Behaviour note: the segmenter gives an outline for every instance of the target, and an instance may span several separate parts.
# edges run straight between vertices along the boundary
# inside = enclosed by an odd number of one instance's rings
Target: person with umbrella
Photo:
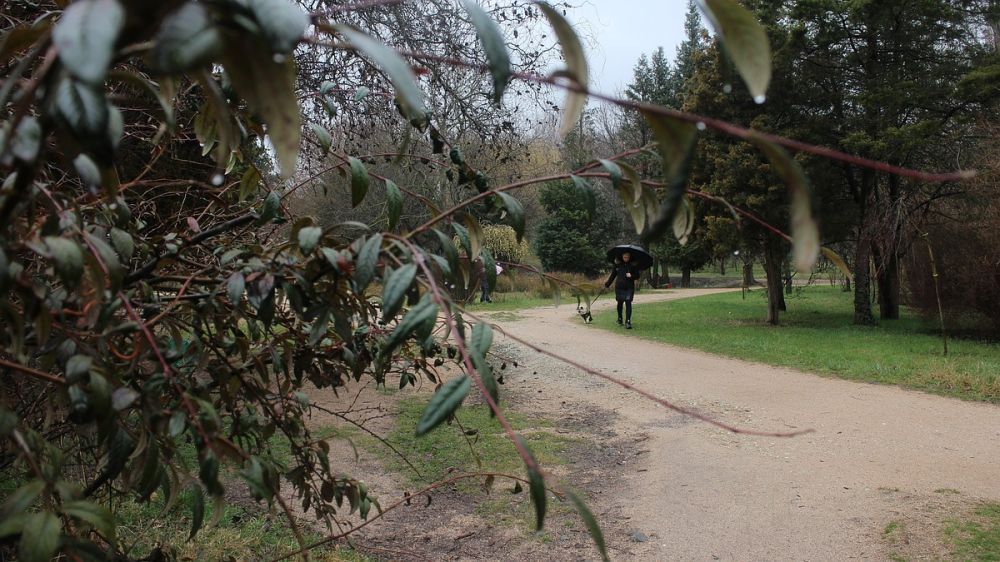
[[[631,245],[622,245],[612,248],[607,254],[610,261],[614,263],[613,269],[605,284],[605,288],[610,287],[611,283],[615,281],[615,295],[617,303],[618,325],[623,324],[623,307],[625,312],[624,323],[626,329],[631,329],[632,302],[635,290],[635,283],[642,271],[652,263],[652,258],[642,247]]]

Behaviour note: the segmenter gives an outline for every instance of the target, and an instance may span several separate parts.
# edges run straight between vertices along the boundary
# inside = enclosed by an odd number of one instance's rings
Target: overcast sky
[[[586,42],[589,34],[588,62],[590,66],[593,85],[599,92],[612,93],[622,90],[631,82],[633,68],[641,53],[649,54],[658,47],[663,46],[669,59],[673,61],[677,46],[683,38],[683,24],[688,0],[580,0],[582,5],[578,8],[567,12],[567,18],[579,27],[578,31]]]

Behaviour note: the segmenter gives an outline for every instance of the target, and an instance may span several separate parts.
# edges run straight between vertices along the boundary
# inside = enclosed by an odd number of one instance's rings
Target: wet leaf
[[[377,233],[367,240],[358,253],[354,278],[355,290],[359,293],[363,293],[375,275],[375,269],[381,250],[383,239],[382,233]]]
[[[91,501],[74,501],[64,502],[61,507],[61,511],[67,515],[74,517],[92,526],[106,538],[113,541],[115,534],[115,528],[113,516],[108,509],[92,502]]]
[[[98,167],[92,158],[85,154],[81,153],[73,161],[73,165],[80,177],[83,184],[88,187],[96,187],[101,185],[101,173]]]
[[[104,136],[108,130],[109,106],[102,92],[69,78],[65,78],[58,83],[55,99],[56,107],[59,116],[69,129],[81,139],[91,139]]]
[[[59,52],[60,61],[73,75],[82,81],[94,85],[100,85],[103,81],[114,54],[114,47],[125,20],[125,12],[117,0],[79,0],[68,7],[54,29],[53,42]]]
[[[820,247],[819,229],[812,215],[812,191],[807,178],[799,163],[790,156],[783,148],[760,137],[755,137],[753,141],[767,157],[772,167],[788,188],[791,198],[790,218],[793,247],[793,264],[799,273],[809,273],[818,258]]]
[[[494,102],[499,103],[511,77],[511,67],[510,58],[502,32],[494,20],[488,15],[484,9],[472,0],[463,0],[463,5],[469,14],[471,22],[475,26],[477,35],[486,55],[493,79],[494,93]]]
[[[312,252],[318,244],[322,236],[323,232],[322,228],[317,226],[310,226],[299,229],[297,236],[297,240],[300,251],[304,254],[308,254]]]
[[[322,150],[323,157],[327,155],[331,149],[332,145],[332,138],[329,132],[323,127],[314,123],[310,124],[310,128],[316,136]]]
[[[130,260],[134,252],[135,245],[132,236],[127,232],[117,228],[113,228],[110,233],[111,242],[114,248],[123,259],[127,261]]]
[[[432,301],[426,293],[417,304],[407,312],[387,339],[380,353],[384,357],[390,356],[401,343],[414,332],[430,321],[436,320],[439,309],[438,305]]]
[[[59,237],[48,237],[44,240],[55,264],[55,271],[67,286],[75,286],[79,281],[83,272],[83,253],[78,243],[70,239]]]
[[[50,562],[59,547],[60,540],[61,524],[59,520],[54,514],[47,512],[29,514],[25,520],[19,550],[21,562]]]
[[[204,495],[201,487],[193,483],[191,497],[192,521],[191,530],[187,541],[189,541],[194,538],[200,529],[204,521]]]
[[[227,284],[227,294],[230,301],[236,307],[241,301],[245,288],[245,276],[240,272],[234,272],[229,278]]]
[[[459,407],[471,389],[471,380],[466,376],[460,376],[449,380],[441,386],[428,403],[416,427],[416,435],[421,436],[427,433],[449,418]]]
[[[517,199],[507,193],[501,192],[497,192],[504,206],[507,216],[508,223],[515,231],[518,243],[520,243],[523,237],[525,229],[525,213],[523,207]]]
[[[523,437],[519,435],[515,438],[526,453],[530,462],[526,462],[526,466],[529,482],[529,493],[536,512],[536,531],[542,530],[544,526],[544,522],[547,508],[547,500],[544,479],[538,469],[538,463]]]
[[[280,207],[280,197],[278,193],[272,190],[265,199],[261,208],[258,220],[255,222],[259,225],[266,224],[275,218]]]
[[[583,46],[573,28],[560,12],[545,2],[537,2],[538,6],[549,21],[557,37],[567,67],[566,72],[585,90],[589,84],[589,71]],[[570,91],[564,104],[562,121],[560,127],[560,136],[564,138],[580,119],[587,102],[587,95],[583,93]]]
[[[290,54],[304,34],[310,22],[309,16],[296,5],[286,0],[246,0],[246,4],[253,14],[272,50],[277,53]]]
[[[751,11],[732,0],[698,0],[698,4],[722,40],[723,46],[746,84],[751,94],[758,103],[764,102],[772,71],[770,46],[766,32]]]
[[[15,132],[10,147],[11,152],[16,158],[29,163],[34,162],[40,149],[42,141],[42,129],[37,119],[31,116],[27,116],[22,119]]]

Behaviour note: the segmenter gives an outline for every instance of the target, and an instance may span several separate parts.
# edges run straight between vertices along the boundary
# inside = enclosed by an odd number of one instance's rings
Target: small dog
[[[588,324],[592,322],[592,315],[590,310],[582,305],[578,305],[577,313],[583,318],[584,322]]]

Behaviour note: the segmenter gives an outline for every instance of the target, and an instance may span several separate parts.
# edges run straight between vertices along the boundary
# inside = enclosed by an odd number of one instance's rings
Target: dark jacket
[[[605,285],[610,286],[611,282],[615,280],[615,286],[616,300],[625,301],[632,300],[634,295],[635,283],[638,279],[641,271],[631,263],[620,262],[615,265]],[[627,273],[631,273],[631,277],[626,276]]]

